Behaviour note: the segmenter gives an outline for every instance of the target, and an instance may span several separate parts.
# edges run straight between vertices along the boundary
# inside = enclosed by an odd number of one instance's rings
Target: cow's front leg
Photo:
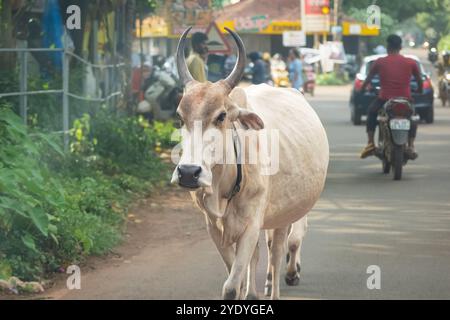
[[[248,270],[248,285],[247,289],[246,298],[248,300],[257,300],[258,296],[256,286],[256,273],[257,265],[259,258],[259,246],[257,242]]]
[[[280,297],[280,291],[279,286],[280,274],[282,263],[282,259],[285,253],[285,249],[287,236],[289,227],[284,228],[275,229],[273,235],[272,249],[270,253],[270,259],[272,275],[272,285],[271,300],[278,300]]]
[[[259,238],[260,226],[255,222],[253,221],[248,224],[246,229],[237,242],[236,247],[236,253],[235,260],[232,266],[230,274],[223,288],[223,298],[226,300],[237,300],[240,296],[241,285],[247,272],[250,261],[254,253],[255,248]]]
[[[235,254],[234,249],[232,245],[222,245],[222,232],[218,229],[216,225],[212,224],[208,217],[206,220],[208,233],[209,233],[215,244],[217,249],[219,252],[225,264],[227,271],[228,275],[230,274],[233,263],[235,259]]]

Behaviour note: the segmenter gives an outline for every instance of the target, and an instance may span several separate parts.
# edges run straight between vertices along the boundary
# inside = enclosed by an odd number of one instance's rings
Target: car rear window
[[[365,75],[369,75],[368,74],[373,64],[376,60],[372,60],[363,65],[361,69],[361,73]],[[414,59],[418,67],[422,74],[425,74],[425,71],[422,64],[418,61]]]

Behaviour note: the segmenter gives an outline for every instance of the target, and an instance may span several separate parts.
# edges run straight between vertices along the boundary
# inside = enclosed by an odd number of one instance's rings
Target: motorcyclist
[[[450,71],[450,51],[444,51],[442,54],[442,61],[439,62],[436,67],[437,67],[438,74],[439,80],[439,97],[444,100],[442,100],[444,105],[447,99],[448,98],[444,98],[448,94],[443,90],[447,90],[444,82],[446,74]]]
[[[379,95],[371,104],[368,111],[367,124],[368,143],[361,154],[361,158],[363,159],[374,154],[376,149],[374,141],[375,132],[377,124],[377,117],[379,111],[389,99],[400,97],[404,97],[411,100],[410,78],[413,74],[418,84],[418,93],[422,92],[423,85],[420,71],[415,61],[400,54],[402,47],[402,39],[396,35],[390,35],[387,39],[387,47],[388,55],[375,61],[367,77],[362,86],[361,91],[364,91],[366,87],[370,84],[375,75],[379,74],[381,89]],[[407,156],[412,160],[417,159],[417,153],[415,152],[414,145],[417,129],[417,124],[412,122],[409,138],[408,147],[406,151]]]
[[[447,72],[450,70],[450,51],[447,50],[442,53],[442,61],[439,62],[436,67],[437,67],[438,73],[439,78],[442,79],[442,78],[445,74]]]

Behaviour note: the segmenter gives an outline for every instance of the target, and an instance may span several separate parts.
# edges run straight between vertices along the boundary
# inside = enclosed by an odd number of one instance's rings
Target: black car
[[[379,58],[386,56],[387,55],[373,55],[364,58],[360,71],[356,76],[353,87],[350,100],[351,120],[354,125],[360,125],[362,116],[367,114],[368,107],[377,96],[380,88],[380,81],[378,75],[373,78],[369,87],[363,92],[360,91],[363,83],[366,78],[373,63]],[[414,78],[411,79],[411,89],[414,107],[421,120],[425,120],[428,124],[434,122],[434,91],[430,77],[425,71],[417,56],[409,55],[404,55],[407,57],[415,60],[422,74],[423,84],[423,93],[419,94],[417,91],[418,85]]]

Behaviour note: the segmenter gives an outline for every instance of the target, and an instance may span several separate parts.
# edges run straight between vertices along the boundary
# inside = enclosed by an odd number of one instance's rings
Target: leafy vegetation
[[[367,39],[370,45],[374,47],[379,44],[385,45],[386,39],[389,34],[394,33],[397,29],[398,21],[391,16],[387,14],[382,11],[381,13],[380,22],[382,27],[380,29],[380,35],[377,37],[371,37]],[[367,12],[365,8],[363,9],[352,8],[348,10],[348,15],[358,21],[365,22],[367,19]]]
[[[407,6],[403,1],[380,0],[376,1],[370,0],[347,0],[342,1],[343,7],[343,11],[347,15],[362,22],[367,21],[367,15],[366,11],[369,5],[375,4],[381,8],[381,21],[382,27],[380,37],[369,40],[375,44],[382,43],[385,39],[386,34],[404,29],[406,34],[406,31],[411,34],[412,29],[406,29],[406,26],[413,25],[420,27],[420,31],[428,40],[437,41],[449,34],[450,30],[450,0],[411,0],[407,1]]]
[[[320,74],[317,76],[316,83],[319,85],[329,86],[334,85],[344,85],[348,83],[349,83],[349,79],[345,77],[339,76],[334,72],[329,73]]]
[[[0,105],[0,280],[15,276],[23,280],[39,280],[47,274],[81,261],[88,255],[105,253],[120,241],[128,204],[137,196],[146,194],[168,180],[168,167],[158,158],[158,151],[171,145],[170,136],[174,129],[172,123],[156,123],[151,125],[139,118],[122,116],[115,110],[102,108],[94,115],[85,114],[75,121],[71,134],[71,152],[65,155],[61,149],[60,137],[31,128],[27,131],[22,121],[7,104]]]
[[[450,50],[450,34],[446,35],[448,36],[443,37],[440,41],[438,45],[438,49],[439,51]]]

